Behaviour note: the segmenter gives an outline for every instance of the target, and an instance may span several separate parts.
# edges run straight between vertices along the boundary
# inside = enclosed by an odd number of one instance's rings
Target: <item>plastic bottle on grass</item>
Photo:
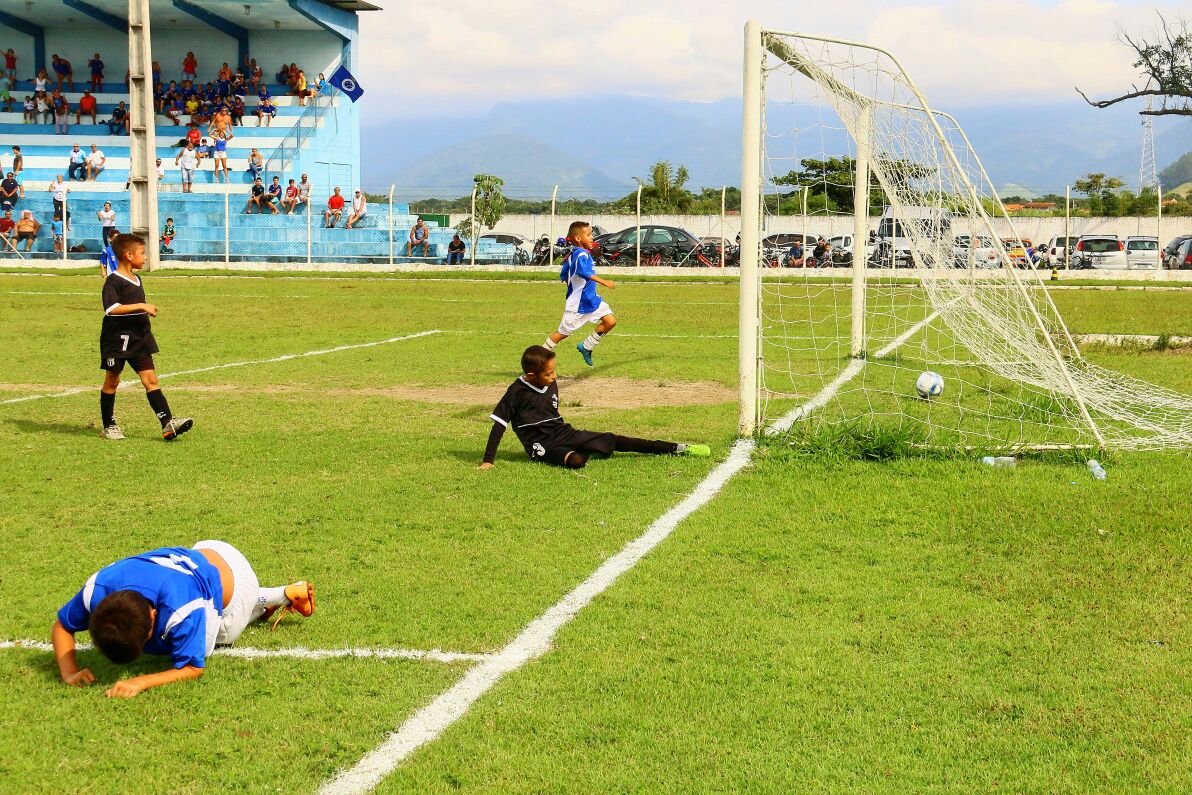
[[[1104,481],[1107,477],[1106,471],[1097,460],[1093,459],[1087,460],[1087,468],[1094,479]]]
[[[1012,456],[986,456],[981,459],[982,464],[999,468],[1012,468],[1016,466],[1016,458]]]

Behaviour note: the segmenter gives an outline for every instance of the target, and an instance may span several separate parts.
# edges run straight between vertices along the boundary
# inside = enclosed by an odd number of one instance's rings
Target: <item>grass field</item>
[[[1192,785],[1189,461],[1184,454],[1130,454],[1111,459],[1109,481],[1094,483],[1080,466],[1034,462],[999,471],[968,461],[906,459],[884,464],[794,458],[766,448],[712,500],[561,630],[550,653],[501,679],[465,716],[385,778],[379,792],[1187,791]],[[319,585],[319,612],[271,631],[251,627],[239,645],[259,649],[403,649],[492,654],[693,490],[730,450],[736,423],[736,290],[730,283],[626,283],[608,296],[621,322],[587,369],[572,348],[560,348],[561,407],[577,426],[712,444],[713,460],[619,456],[573,473],[532,464],[509,435],[493,471],[477,471],[494,402],[516,374],[519,353],[557,323],[561,288],[548,279],[221,278],[165,273],[145,276],[161,352],[162,385],[176,413],[196,417],[194,432],[165,445],[139,387],[121,390],[116,411],[129,439],[113,444],[98,439],[98,280],[93,276],[0,276],[0,344],[13,355],[1,388],[0,641],[47,640],[54,613],[98,567],[147,548],[218,536],[243,549],[265,584],[310,577]],[[61,685],[49,652],[0,647],[0,792],[312,792],[467,673],[471,661],[212,657],[206,677],[121,701]],[[1190,333],[1192,293],[1062,291],[1055,297],[1075,333]],[[1095,361],[1192,393],[1192,355],[1184,352],[1095,352]],[[79,657],[106,684],[129,673],[84,650]]]

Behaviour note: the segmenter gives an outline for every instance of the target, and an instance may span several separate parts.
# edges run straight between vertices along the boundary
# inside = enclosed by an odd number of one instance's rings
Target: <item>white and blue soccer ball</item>
[[[915,385],[916,391],[921,398],[928,399],[938,396],[944,391],[944,380],[940,374],[932,371],[925,371],[920,374],[916,380]]]

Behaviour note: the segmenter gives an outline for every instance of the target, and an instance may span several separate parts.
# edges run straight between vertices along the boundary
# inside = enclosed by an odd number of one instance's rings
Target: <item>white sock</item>
[[[600,341],[602,335],[596,332],[592,332],[584,341],[582,344],[585,349],[589,351],[593,351]]]
[[[554,350],[557,344],[557,343],[548,336],[545,341],[543,345],[549,350]]]
[[[262,587],[258,589],[257,605],[262,608],[277,607],[281,607],[288,604],[289,600],[285,595],[285,586],[279,586],[277,587]]]

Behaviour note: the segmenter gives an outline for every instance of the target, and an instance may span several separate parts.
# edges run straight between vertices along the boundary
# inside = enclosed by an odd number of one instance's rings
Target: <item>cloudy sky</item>
[[[1188,4],[1102,0],[839,0],[827,3],[795,0],[604,0],[458,0],[437,8],[380,0],[386,11],[363,15],[362,83],[386,98],[390,115],[413,116],[448,114],[471,115],[501,101],[628,94],[705,101],[739,95],[743,23],[750,17],[773,29],[798,30],[863,41],[885,47],[899,57],[933,103],[956,107],[1073,98],[1075,84],[1093,94],[1113,94],[1125,88],[1134,75],[1129,50],[1114,41],[1121,29],[1133,34],[1154,30],[1158,11],[1170,19],[1188,16]]]

